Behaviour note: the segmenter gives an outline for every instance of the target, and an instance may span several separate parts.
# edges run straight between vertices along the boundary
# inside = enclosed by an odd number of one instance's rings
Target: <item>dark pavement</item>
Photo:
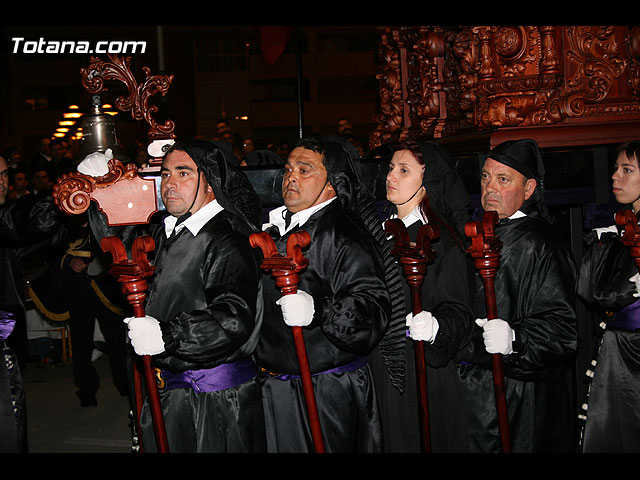
[[[77,389],[73,383],[71,361],[51,367],[39,367],[30,362],[22,373],[26,393],[29,453],[131,453],[132,437],[128,413],[130,409],[129,400],[125,397],[121,397],[112,382],[107,357],[103,355],[95,361],[94,365],[99,373],[101,382],[97,395],[97,406],[83,408],[75,394]]]

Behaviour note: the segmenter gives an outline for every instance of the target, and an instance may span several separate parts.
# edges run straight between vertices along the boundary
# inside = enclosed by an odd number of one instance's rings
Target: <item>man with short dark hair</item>
[[[264,421],[257,370],[251,358],[261,323],[258,269],[255,252],[249,244],[248,234],[255,230],[233,197],[243,187],[234,176],[243,175],[225,161],[222,151],[211,142],[199,140],[184,140],[175,142],[164,158],[161,170],[161,197],[169,215],[163,219],[163,225],[150,225],[155,244],[155,274],[150,280],[144,318],[126,318],[132,345],[138,355],[153,355],[152,365],[158,369],[160,395],[171,452],[259,452],[265,450]],[[140,416],[144,451],[155,451],[155,442],[149,409],[146,403]],[[92,226],[98,239],[109,234],[101,214],[91,208]],[[246,197],[256,193],[247,188],[241,192]],[[121,232],[124,241],[131,233]]]
[[[575,443],[574,416],[568,387],[567,372],[577,344],[575,309],[576,268],[570,253],[546,218],[543,188],[544,169],[541,152],[534,140],[520,140],[501,143],[488,154],[481,172],[481,201],[483,209],[497,211],[500,221],[495,230],[502,243],[500,263],[495,280],[496,304],[499,318],[487,320],[482,280],[477,276],[474,310],[478,326],[468,347],[463,353],[464,363],[458,368],[466,390],[472,451],[497,452],[501,449],[491,368],[491,354],[500,354],[503,361],[512,448],[513,452],[569,452]]]
[[[312,242],[302,253],[309,261],[308,267],[299,274],[300,281],[297,294],[282,296],[270,274],[263,275],[265,302],[264,323],[256,353],[257,362],[265,374],[263,391],[269,452],[313,452],[313,448],[291,328],[297,326],[303,329],[326,452],[367,452],[380,451],[382,439],[378,408],[367,357],[383,338],[391,321],[392,305],[387,285],[385,254],[381,246],[384,242],[379,218],[368,202],[368,194],[359,184],[350,155],[341,144],[323,139],[303,140],[288,156],[282,186],[283,206],[270,212],[270,224],[265,229],[272,237],[279,252],[286,255],[287,239],[295,232],[303,230],[309,233]]]

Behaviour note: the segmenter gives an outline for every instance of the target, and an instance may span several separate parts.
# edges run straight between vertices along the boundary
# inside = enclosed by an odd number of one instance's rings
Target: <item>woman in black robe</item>
[[[470,304],[467,262],[460,237],[467,219],[466,205],[469,198],[444,149],[433,142],[417,143],[408,141],[398,145],[392,158],[386,181],[387,197],[393,207],[393,217],[400,218],[406,226],[411,240],[415,240],[418,229],[426,223],[439,227],[440,237],[432,241],[432,247],[436,255],[434,262],[427,265],[427,272],[422,287],[422,313],[413,317],[409,288],[405,283],[405,299],[407,318],[407,336],[405,342],[405,382],[404,391],[393,386],[380,368],[373,369],[381,409],[385,452],[419,452],[421,435],[419,425],[418,402],[414,356],[414,340],[424,341],[427,376],[431,447],[433,452],[467,452],[467,430],[465,409],[460,381],[456,371],[456,354],[468,342],[473,322]]]
[[[617,228],[614,226],[603,231],[591,232],[587,241],[592,244],[582,262],[578,283],[578,293],[581,298],[604,314],[603,332],[589,394],[582,442],[583,452],[640,452],[640,354],[640,301],[638,297],[638,270],[630,254],[630,248],[622,244]],[[618,202],[630,206],[637,217],[640,206],[640,141],[636,141],[621,145],[613,178],[613,192]]]

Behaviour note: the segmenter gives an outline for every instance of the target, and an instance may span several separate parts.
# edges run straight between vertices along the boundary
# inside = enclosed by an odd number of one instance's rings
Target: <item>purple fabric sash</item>
[[[640,300],[638,300],[619,311],[615,313],[613,317],[607,322],[607,327],[616,328],[626,330],[631,330],[640,329]]]
[[[164,370],[160,371],[160,376],[164,383],[160,388],[165,389],[191,388],[197,392],[213,392],[222,390],[242,384],[250,380],[256,376],[257,372],[256,366],[250,358],[248,358],[237,362],[224,364],[210,369],[190,370],[179,373],[174,373]]]
[[[351,362],[347,364],[324,371],[312,374],[312,376],[327,374],[344,372],[356,370],[363,367],[367,364],[368,357],[358,357]],[[274,374],[267,372],[274,378],[284,381],[300,378],[300,375],[292,374]]]
[[[0,341],[6,340],[12,332],[14,328],[16,322],[14,314],[10,312],[0,311]]]

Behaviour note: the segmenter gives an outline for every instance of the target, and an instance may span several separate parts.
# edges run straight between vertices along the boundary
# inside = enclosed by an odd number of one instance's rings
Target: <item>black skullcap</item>
[[[537,143],[531,139],[522,139],[520,140],[511,140],[503,142],[490,151],[486,158],[490,158],[516,170],[528,179],[535,179],[537,183],[536,189],[530,198],[526,200],[520,210],[527,214],[536,213],[544,217],[548,217],[544,197],[544,180],[545,170],[543,162],[543,155]]]
[[[533,178],[537,179],[544,177],[545,173],[544,165],[542,159],[542,154],[536,142],[530,139],[524,139],[520,140],[512,140],[504,142],[498,145],[488,154],[488,158],[491,158],[518,171],[528,179]]]

